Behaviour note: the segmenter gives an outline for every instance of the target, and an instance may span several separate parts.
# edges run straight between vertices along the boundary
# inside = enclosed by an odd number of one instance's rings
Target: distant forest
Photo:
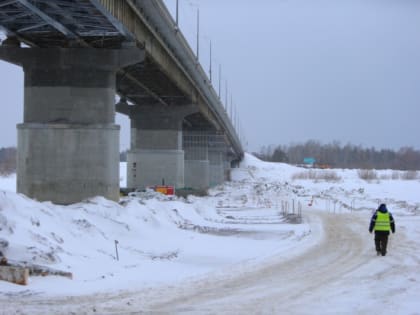
[[[0,148],[0,175],[8,175],[15,172],[16,170],[16,148],[12,147],[7,147],[9,148]]]
[[[286,146],[267,146],[262,148],[259,153],[252,153],[263,161],[282,162],[292,164],[303,164],[304,158],[314,158],[316,166],[326,168],[372,169],[416,170],[420,170],[420,151],[416,150],[411,147],[404,147],[397,150],[368,148],[347,144],[343,146],[337,141],[327,144],[322,144],[318,141],[314,140],[310,140],[302,144],[293,144]],[[0,175],[7,175],[16,172],[16,155],[17,151],[15,147],[4,147],[0,149]],[[120,161],[126,161],[127,150],[120,153]]]
[[[357,146],[350,144],[342,145],[337,141],[327,144],[322,144],[318,141],[314,140],[310,140],[302,144],[293,144],[286,146],[271,146],[263,147],[259,153],[253,154],[264,161],[283,162],[293,164],[302,164],[305,158],[315,158],[315,166],[326,168],[373,169],[417,170],[420,170],[420,151],[416,150],[411,147],[404,147],[397,150],[384,149],[378,150],[374,148],[363,148],[361,145]]]

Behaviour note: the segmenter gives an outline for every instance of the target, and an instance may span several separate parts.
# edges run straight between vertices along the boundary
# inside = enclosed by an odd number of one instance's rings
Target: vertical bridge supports
[[[88,197],[100,195],[112,200],[119,200],[119,126],[115,125],[115,85],[116,71],[124,66],[143,61],[144,53],[136,48],[116,50],[85,48],[34,48],[0,47],[0,59],[23,66],[25,75],[24,112],[24,122],[18,126],[17,191],[40,201],[50,200],[58,204],[68,204],[80,201]]]
[[[115,105],[118,112],[129,116],[131,123],[131,144],[130,149],[127,153],[127,189],[143,189],[151,186],[164,184],[173,186],[177,189],[186,188],[200,191],[204,191],[211,187],[222,183],[229,178],[230,169],[226,169],[227,154],[224,136],[210,131],[188,131],[182,130],[182,124],[185,117],[197,111],[197,107],[191,105],[164,107],[160,105],[148,106],[130,105],[123,99]]]
[[[210,137],[209,144],[210,181],[210,187],[212,187],[223,183],[227,178],[225,175],[225,161],[227,158],[226,146],[223,135],[219,134],[215,134]]]
[[[184,153],[182,143],[182,124],[184,117],[199,110],[194,106],[190,105],[186,106],[167,107],[157,106],[131,106],[123,101],[117,104],[117,111],[129,116],[131,123],[131,144],[130,149],[127,154],[127,184],[128,188],[143,189],[149,186],[165,184],[180,188],[184,188]]]
[[[197,190],[205,190],[211,187],[221,184],[230,177],[229,174],[230,170],[226,169],[227,162],[226,164],[227,157],[226,146],[223,135],[214,132],[208,131],[201,132],[197,131],[185,131],[184,136],[185,164],[185,187]]]
[[[194,132],[190,131],[188,132],[184,132],[183,137],[183,143],[185,154],[185,187],[191,189],[202,191],[208,190],[210,183],[210,176],[208,144],[208,136],[200,132]]]
[[[0,46],[0,59],[22,66],[25,74],[24,99],[24,121],[18,128],[17,191],[37,200],[63,204],[75,203],[87,198],[99,195],[115,201],[119,200],[119,126],[115,125],[115,97],[116,71],[126,66],[144,61],[144,52],[136,48],[118,49],[70,48],[20,48],[17,44]],[[151,185],[167,184],[179,188],[192,188],[196,190],[205,190],[228,179],[227,154],[223,136],[206,131],[200,143],[183,145],[183,135],[182,124],[185,117],[198,111],[197,107],[192,105],[176,106],[133,106],[120,102],[117,106],[117,111],[129,115],[131,122],[131,148],[127,156],[127,182],[129,188],[142,189]]]

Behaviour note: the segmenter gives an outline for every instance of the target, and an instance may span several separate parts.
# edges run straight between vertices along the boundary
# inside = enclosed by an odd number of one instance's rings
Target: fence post
[[[119,242],[117,241],[119,240],[115,240],[115,244],[116,256],[116,260],[119,261],[118,248],[118,246],[117,246]]]

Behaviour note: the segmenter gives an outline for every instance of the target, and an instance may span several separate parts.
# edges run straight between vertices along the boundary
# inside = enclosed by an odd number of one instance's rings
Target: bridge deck
[[[187,104],[197,104],[200,113],[187,117],[186,128],[197,129],[212,129],[223,132],[235,155],[239,157],[243,155],[243,150],[236,132],[219,99],[202,68],[198,63],[191,49],[182,34],[176,30],[174,21],[161,0],[55,0],[0,0],[0,27],[9,36],[14,36],[29,46],[44,47],[73,47],[118,48],[130,42],[146,50],[146,61],[123,69],[117,74],[117,92],[138,106],[151,105],[177,106]]]

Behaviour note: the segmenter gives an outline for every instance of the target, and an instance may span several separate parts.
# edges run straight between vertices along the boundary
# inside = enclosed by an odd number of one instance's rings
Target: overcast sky
[[[240,116],[242,133],[246,138],[248,151],[255,151],[266,145],[289,144],[314,139],[326,143],[338,140],[343,144],[350,143],[369,147],[397,149],[404,146],[411,146],[420,149],[420,1],[414,0],[283,0],[180,0],[180,26],[195,51],[196,9],[200,7],[200,60],[205,70],[209,69],[209,40],[213,43],[213,83],[218,92],[218,65],[222,63],[222,99],[225,100],[225,79],[228,79],[229,105],[231,96]],[[16,124],[23,120],[23,73],[18,67],[0,62],[0,88],[2,104],[0,119],[0,146],[16,145]],[[129,145],[128,120],[118,115],[117,121],[122,124],[121,144],[124,149]],[[174,15],[176,0],[164,0]]]

